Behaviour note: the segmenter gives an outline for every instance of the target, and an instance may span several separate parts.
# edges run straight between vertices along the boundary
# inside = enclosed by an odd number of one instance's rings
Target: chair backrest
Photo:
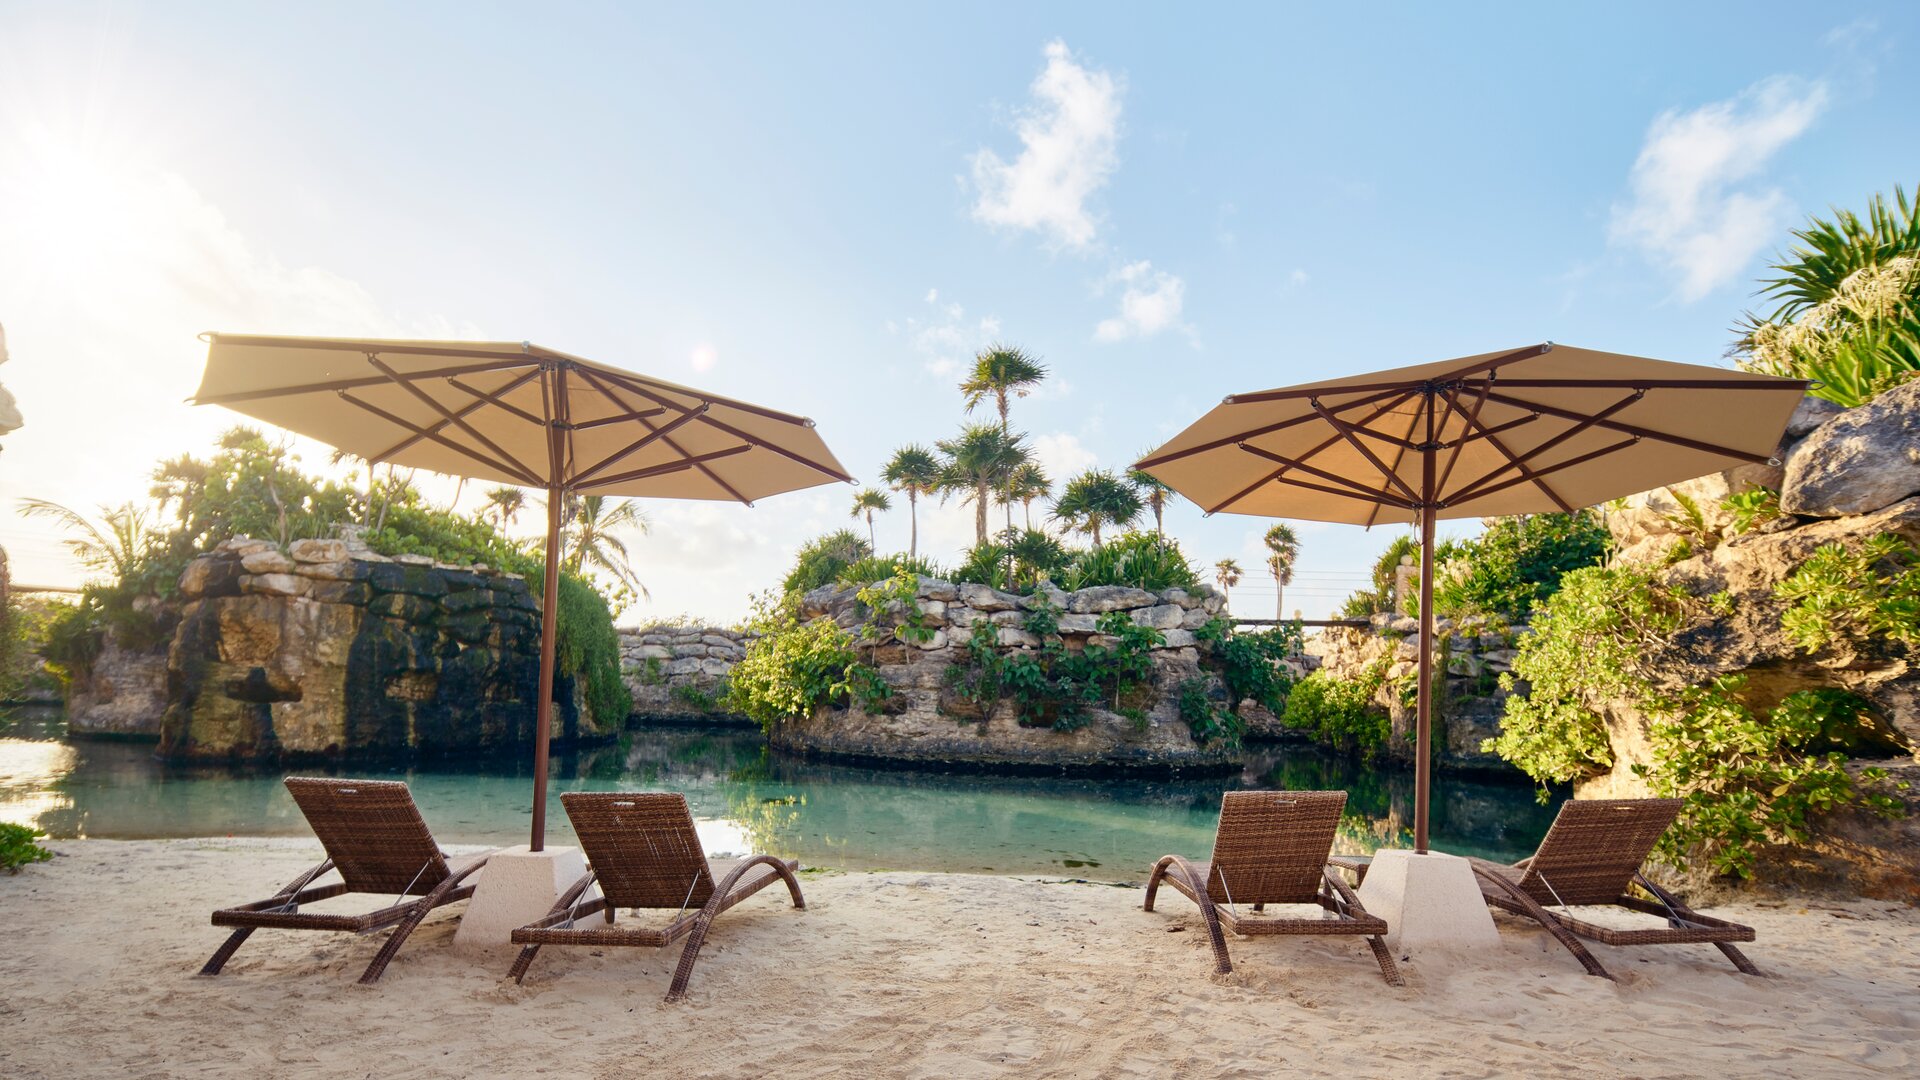
[[[288,777],[284,783],[350,890],[361,892],[423,895],[445,879],[449,872],[444,856],[420,814],[404,782]]]
[[[1347,797],[1345,792],[1240,791],[1224,793],[1207,888],[1216,903],[1313,903],[1323,881],[1323,873]]]
[[[1654,799],[1572,800],[1565,802],[1518,884],[1540,903],[1573,905],[1610,904],[1626,893],[1632,879],[1683,806],[1680,798]]]
[[[715,885],[687,803],[683,795],[669,792],[564,793],[561,799],[604,896],[614,908],[699,908],[711,898]]]

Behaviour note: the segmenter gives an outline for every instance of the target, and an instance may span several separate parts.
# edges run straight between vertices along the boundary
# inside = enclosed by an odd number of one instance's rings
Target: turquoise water
[[[1167,781],[1006,777],[850,767],[772,754],[752,730],[656,728],[634,732],[625,744],[556,758],[551,776],[550,843],[572,842],[557,795],[568,790],[669,789],[686,793],[710,853],[768,852],[817,866],[1056,875],[1114,881],[1141,881],[1157,856],[1169,853],[1207,855],[1222,791],[1238,788],[1346,789],[1351,793],[1338,847],[1345,852],[1410,844],[1411,775],[1371,769],[1303,747],[1265,747],[1242,774],[1229,778]],[[53,837],[140,838],[224,836],[311,836],[280,783],[283,771],[170,767],[153,761],[149,744],[67,739],[56,711],[0,711],[0,820],[35,825]],[[517,762],[465,762],[394,769],[354,768],[352,775],[407,780],[436,834],[447,844],[525,843],[531,809],[530,767]],[[1540,806],[1527,786],[1483,783],[1442,775],[1436,779],[1432,838],[1435,849],[1509,860],[1530,854],[1550,822],[1555,806]]]

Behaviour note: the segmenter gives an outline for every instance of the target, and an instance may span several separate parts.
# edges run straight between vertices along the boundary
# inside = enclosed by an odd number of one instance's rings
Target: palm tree
[[[563,507],[562,565],[570,572],[580,574],[589,567],[605,571],[646,598],[651,596],[638,579],[629,562],[630,556],[625,543],[614,533],[618,530],[631,528],[645,535],[650,525],[636,502],[624,499],[612,500],[603,495],[576,495],[568,492]]]
[[[73,535],[62,542],[87,571],[107,575],[117,581],[125,579],[138,568],[153,551],[157,539],[148,528],[146,513],[130,503],[111,509],[102,507],[104,530],[79,513],[59,504],[36,498],[23,498],[18,512],[24,517],[51,519]]]
[[[992,492],[1021,465],[1029,461],[1029,452],[1021,437],[1010,435],[1000,427],[988,423],[964,427],[959,435],[935,444],[947,459],[943,467],[940,487],[943,493],[962,493],[962,501],[972,501],[975,507],[977,545],[988,542],[988,512]]]
[[[1221,586],[1224,599],[1230,600],[1230,589],[1240,583],[1244,571],[1233,558],[1224,558],[1215,563],[1215,582]]]
[[[869,528],[869,543],[877,552],[877,542],[874,531],[874,515],[876,511],[884,512],[891,509],[891,501],[884,492],[871,488],[867,488],[857,493],[854,497],[851,516],[857,519],[864,516]]]
[[[1137,519],[1142,509],[1141,499],[1134,487],[1108,470],[1093,469],[1076,476],[1064,485],[1054,505],[1053,516],[1074,530],[1089,533],[1095,548],[1102,546],[1101,526],[1126,527]]]
[[[1138,469],[1129,469],[1127,479],[1137,490],[1154,518],[1156,535],[1163,535],[1163,517],[1166,506],[1178,494],[1170,486],[1151,474]]]
[[[965,397],[966,411],[970,413],[989,398],[994,399],[1003,435],[1008,432],[1009,396],[1025,397],[1046,377],[1047,369],[1017,347],[995,344],[978,354],[972,373],[958,386]]]
[[[524,490],[514,487],[502,486],[488,490],[485,494],[485,501],[481,509],[481,515],[492,521],[495,526],[502,529],[514,522],[525,504],[526,498]]]
[[[1284,620],[1282,593],[1284,587],[1291,584],[1295,564],[1298,556],[1299,542],[1295,532],[1288,524],[1276,523],[1265,534],[1264,543],[1271,553],[1267,560],[1267,566],[1276,583],[1276,620]]]
[[[909,500],[910,512],[910,558],[917,558],[917,501],[920,496],[933,494],[939,489],[942,467],[934,452],[916,443],[897,449],[882,471],[882,480],[895,490],[905,493]]]
[[[1051,482],[1038,463],[1028,462],[1021,465],[1010,475],[1000,491],[1001,498],[1009,505],[1017,501],[1023,505],[1026,530],[1032,531],[1031,505],[1034,500],[1051,496]]]

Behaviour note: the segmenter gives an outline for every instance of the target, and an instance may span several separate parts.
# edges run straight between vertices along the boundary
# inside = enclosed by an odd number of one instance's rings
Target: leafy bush
[[[751,622],[744,657],[731,669],[727,703],[730,710],[753,719],[769,732],[784,720],[810,715],[820,705],[845,705],[856,701],[868,708],[877,708],[892,692],[875,670],[859,661],[854,639],[827,619],[801,623],[791,602],[762,602]]]
[[[1242,701],[1253,700],[1278,715],[1284,711],[1287,695],[1294,685],[1290,673],[1280,664],[1285,658],[1299,654],[1302,642],[1301,626],[1289,624],[1258,632],[1236,632],[1231,621],[1222,617],[1215,617],[1195,632],[1196,638],[1220,665],[1223,679],[1229,695],[1229,710],[1236,710]]]
[[[1731,535],[1740,535],[1779,518],[1782,513],[1779,501],[1779,493],[1776,489],[1756,485],[1739,492],[1731,494],[1721,501],[1722,509],[1732,517]]]
[[[997,647],[998,629],[987,622],[976,622],[967,643],[967,662],[948,668],[948,684],[985,712],[1004,697],[1014,700],[1020,725],[1070,732],[1086,725],[1091,708],[1102,707],[1145,723],[1143,695],[1151,689],[1154,667],[1151,650],[1165,642],[1162,631],[1136,624],[1127,612],[1107,612],[1095,623],[1099,633],[1115,638],[1113,645],[1088,644],[1079,653],[1068,650],[1057,634],[1057,612],[1044,607],[1028,613],[1024,628],[1044,640],[1040,650],[1002,655]]]
[[[1794,602],[1781,621],[1788,638],[1808,651],[1816,651],[1841,640],[1879,640],[1920,647],[1920,548],[1896,534],[1878,534],[1854,552],[1838,544],[1823,545],[1774,591],[1776,596]]]
[[[1179,715],[1187,723],[1191,736],[1196,743],[1203,744],[1218,740],[1230,746],[1238,746],[1245,733],[1245,721],[1231,708],[1216,704],[1210,694],[1208,681],[1204,679],[1188,679],[1181,684],[1178,702]]]
[[[1365,671],[1361,679],[1349,680],[1335,676],[1322,669],[1310,673],[1291,688],[1279,717],[1286,726],[1306,733],[1316,741],[1342,750],[1357,751],[1370,760],[1387,741],[1390,733],[1390,721],[1385,711],[1372,702],[1383,683],[1389,659],[1384,657]]]
[[[621,675],[620,643],[605,596],[583,579],[564,573],[560,575],[556,607],[555,672],[583,682],[589,712],[604,731],[618,729],[632,711],[632,696]],[[542,581],[534,579],[536,595]]]
[[[1199,585],[1199,580],[1176,542],[1154,533],[1132,532],[1113,538],[1100,547],[1078,553],[1066,569],[1063,584],[1070,591],[1100,586],[1124,586],[1154,591],[1176,588],[1190,589]]]
[[[16,874],[27,864],[49,861],[54,854],[34,841],[45,834],[41,831],[28,826],[9,823],[0,823],[0,868],[11,874]]]
[[[1881,768],[1864,769],[1859,785],[1843,766],[1848,756],[1838,748],[1859,740],[1866,702],[1844,691],[1804,690],[1791,694],[1770,711],[1757,715],[1736,696],[1744,687],[1745,678],[1731,675],[1657,704],[1658,716],[1650,728],[1654,764],[1633,766],[1657,796],[1684,796],[1685,804],[1676,825],[1662,837],[1660,853],[1671,864],[1684,867],[1689,857],[1704,857],[1717,872],[1751,878],[1758,849],[1769,843],[1805,843],[1811,816],[1844,805],[1889,817],[1898,816],[1902,804],[1880,788],[1888,778]]]
[[[833,583],[843,588],[863,586],[893,578],[904,572],[912,577],[941,578],[943,572],[929,560],[908,557],[902,553],[885,556],[868,556],[847,565],[837,576]]]
[[[782,583],[786,593],[798,595],[841,580],[848,568],[874,554],[869,541],[851,530],[843,529],[816,538],[804,544],[796,554],[794,565]]]
[[[1599,564],[1611,547],[1611,536],[1596,514],[1583,510],[1571,514],[1555,513],[1496,518],[1477,539],[1453,542],[1445,553],[1444,566],[1435,569],[1435,609],[1448,615],[1495,614],[1514,621],[1525,620],[1536,605],[1554,593],[1567,572]],[[1437,561],[1444,554],[1436,550]]]

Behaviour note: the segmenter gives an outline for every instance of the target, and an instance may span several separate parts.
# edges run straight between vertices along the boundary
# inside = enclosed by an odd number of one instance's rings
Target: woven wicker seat
[[[565,793],[561,799],[590,865],[590,872],[572,885],[544,919],[512,932],[511,941],[524,946],[509,974],[521,982],[542,945],[563,945],[663,947],[687,938],[666,1001],[681,1000],[714,917],[776,881],[785,881],[795,909],[806,907],[795,873],[799,864],[764,855],[749,856],[718,881],[700,843],[685,797],[678,793]],[[663,927],[636,928],[614,926],[617,908],[676,911],[676,916]],[[578,919],[602,913],[603,925],[578,926]],[[597,885],[598,895],[588,899],[587,891]]]
[[[1346,792],[1225,792],[1211,861],[1196,864],[1178,855],[1166,855],[1155,865],[1146,888],[1144,910],[1153,911],[1158,886],[1164,880],[1199,906],[1211,939],[1218,973],[1233,970],[1224,932],[1248,936],[1360,935],[1366,938],[1388,984],[1404,985],[1382,938],[1389,928],[1384,920],[1367,914],[1351,888],[1327,863],[1346,796]],[[1333,918],[1269,917],[1262,914],[1266,904],[1314,904],[1333,914]]]
[[[466,880],[487,863],[486,854],[452,867],[429,832],[404,782],[341,780],[289,777],[284,782],[329,856],[268,899],[213,912],[212,925],[236,928],[199,973],[214,976],[257,928],[365,933],[395,927],[362,976],[361,984],[375,983],[419,922],[433,909],[470,898],[475,887]],[[358,915],[306,913],[299,907],[349,893],[385,894],[394,897],[386,906]],[[339,872],[341,881],[324,885],[313,884],[330,870]]]
[[[1612,978],[1578,939],[1583,938],[1614,946],[1661,944],[1713,944],[1745,974],[1762,974],[1732,943],[1756,940],[1753,928],[1701,915],[1644,876],[1640,869],[1683,805],[1680,799],[1628,799],[1624,800],[1577,800],[1565,802],[1534,856],[1509,866],[1471,858],[1485,901],[1494,908],[1535,919],[1571,952],[1592,975]],[[1575,917],[1567,909],[1572,906],[1614,906],[1664,919],[1667,926],[1632,929],[1609,927]],[[1636,884],[1652,899],[1629,895]]]

